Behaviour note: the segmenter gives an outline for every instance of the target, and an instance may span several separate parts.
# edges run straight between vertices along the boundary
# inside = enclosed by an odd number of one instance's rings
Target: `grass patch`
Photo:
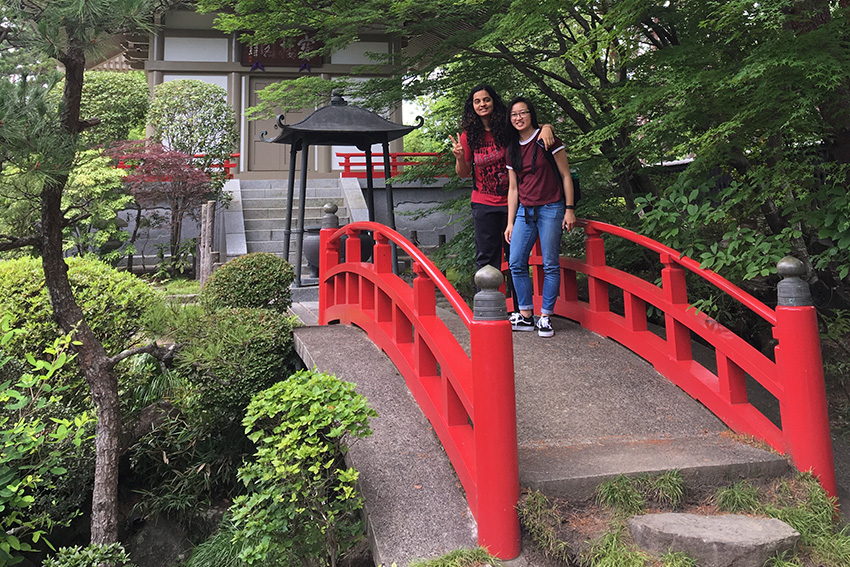
[[[175,278],[162,283],[160,286],[164,290],[167,295],[187,295],[198,294],[200,291],[200,283],[197,279],[179,278]]]
[[[477,567],[487,565],[495,566],[500,564],[499,560],[489,554],[484,549],[478,548],[476,549],[465,549],[452,551],[438,558],[428,560],[414,561],[410,562],[410,567]]]
[[[838,524],[834,500],[829,498],[815,478],[809,473],[766,481],[744,481],[709,492],[706,488],[688,489],[678,470],[660,475],[631,478],[620,476],[598,486],[594,500],[587,502],[572,502],[549,498],[536,491],[523,494],[518,508],[523,529],[542,553],[563,565],[583,567],[694,567],[698,564],[682,549],[671,549],[661,557],[652,557],[638,548],[632,540],[626,523],[629,517],[640,513],[678,512],[706,515],[741,513],[780,519],[802,535],[793,553],[778,554],[765,563],[769,567],[844,567],[850,564],[850,527]]]
[[[629,516],[643,512],[645,508],[646,498],[640,489],[642,484],[623,475],[617,477],[596,487],[596,499],[599,504],[621,515]]]

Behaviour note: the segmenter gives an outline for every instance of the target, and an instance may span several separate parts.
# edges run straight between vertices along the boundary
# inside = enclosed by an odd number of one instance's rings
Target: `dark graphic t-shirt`
[[[474,163],[474,172],[475,184],[471,198],[472,202],[495,206],[507,206],[508,178],[505,163],[505,149],[497,144],[489,131],[485,131],[481,146],[473,152],[469,145],[466,132],[461,133],[461,141],[464,151],[464,159],[470,163]]]
[[[520,141],[520,145],[522,161],[522,170],[518,176],[518,195],[520,204],[529,207],[552,203],[564,199],[565,195],[561,178],[542,153],[546,151],[541,144],[538,144],[540,130],[538,128],[531,137],[524,141]],[[551,151],[553,155],[560,151],[566,151],[563,142],[556,136]],[[536,161],[534,173],[531,172],[532,161]],[[507,163],[506,168],[515,169]],[[533,158],[536,151],[537,157]]]

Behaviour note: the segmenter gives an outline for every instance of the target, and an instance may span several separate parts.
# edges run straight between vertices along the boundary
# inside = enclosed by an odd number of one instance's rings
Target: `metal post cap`
[[[802,261],[795,257],[790,255],[782,258],[777,264],[777,273],[784,278],[796,276],[799,277],[805,275],[806,269]]]
[[[338,206],[333,203],[326,203],[323,207],[324,214],[322,220],[322,228],[339,228],[339,219],[336,214],[338,210]]]
[[[503,320],[507,318],[507,313],[504,293],[498,290],[504,280],[502,273],[493,266],[487,265],[478,270],[474,277],[475,284],[481,290],[474,295],[473,308],[474,320]]]
[[[777,263],[777,273],[784,278],[777,284],[777,306],[809,306],[813,305],[810,289],[808,283],[800,277],[806,274],[806,268],[803,262],[795,257],[791,256],[786,256]]]
[[[501,272],[491,265],[486,265],[478,270],[474,276],[474,281],[477,287],[483,290],[497,290],[502,285],[504,278]]]

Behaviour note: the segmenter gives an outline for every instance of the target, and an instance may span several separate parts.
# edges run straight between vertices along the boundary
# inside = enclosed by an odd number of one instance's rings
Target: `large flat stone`
[[[762,567],[769,558],[779,553],[793,550],[800,537],[798,532],[780,520],[739,515],[704,516],[678,513],[661,513],[636,516],[628,520],[628,525],[635,542],[643,549],[655,555],[662,555],[670,551],[683,552],[695,560],[702,567]]]

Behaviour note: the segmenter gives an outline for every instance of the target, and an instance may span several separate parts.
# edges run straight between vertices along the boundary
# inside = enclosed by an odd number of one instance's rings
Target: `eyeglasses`
[[[527,110],[520,110],[522,111],[512,112],[510,115],[511,119],[518,118],[528,115],[531,112]]]

